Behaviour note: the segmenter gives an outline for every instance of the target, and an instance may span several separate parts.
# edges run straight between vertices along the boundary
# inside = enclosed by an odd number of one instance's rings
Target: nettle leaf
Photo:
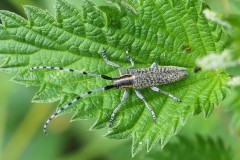
[[[192,138],[181,136],[180,136],[174,141],[170,143],[162,150],[160,150],[160,147],[156,147],[147,158],[143,159],[152,160],[160,159],[169,160],[176,159],[193,160],[191,159],[198,160],[211,160],[215,159],[222,160],[230,160],[234,159],[233,150],[233,149],[225,144],[221,138],[204,137],[200,135],[196,135],[196,137]]]
[[[37,70],[33,72],[28,71],[29,67],[43,65],[72,68],[93,73],[99,73],[115,77],[119,76],[117,69],[105,63],[100,52],[105,47],[109,59],[125,68],[130,65],[125,56],[125,51],[129,50],[131,57],[135,60],[136,68],[145,68],[150,66],[154,61],[163,66],[179,66],[188,68],[189,76],[182,81],[162,86],[160,88],[180,98],[183,102],[179,103],[164,95],[154,92],[147,88],[141,91],[157,115],[157,123],[153,122],[152,117],[142,101],[130,90],[130,96],[116,116],[113,127],[108,130],[107,138],[121,139],[129,137],[133,138],[132,152],[134,156],[146,145],[149,152],[159,141],[162,148],[173,135],[177,134],[191,116],[203,112],[206,117],[211,114],[214,108],[224,97],[227,87],[228,76],[223,70],[213,71],[201,71],[194,73],[195,62],[197,58],[202,57],[212,52],[221,52],[226,46],[226,36],[221,26],[207,20],[201,12],[208,6],[203,2],[199,0],[141,0],[111,1],[107,6],[96,6],[88,1],[84,1],[83,5],[79,8],[63,0],[58,0],[56,7],[56,17],[52,16],[49,12],[30,6],[24,6],[27,20],[11,12],[1,10],[0,15],[3,24],[0,28],[0,52],[1,60],[5,63],[1,66],[4,71],[17,73],[13,80],[28,86],[42,86],[33,99],[36,102],[50,102],[61,100],[60,106],[65,104],[78,95],[85,92],[112,83],[100,79],[63,71],[49,70]],[[115,89],[91,95],[77,102],[64,112],[76,112],[72,120],[87,119],[97,116],[97,120],[91,129],[97,129],[108,127],[110,115],[120,102],[123,91]]]
[[[231,88],[231,96],[228,96],[224,102],[222,104],[226,110],[232,113],[231,120],[231,127],[237,131],[239,134],[240,128],[240,99],[239,100],[240,87],[238,86]]]
[[[234,149],[231,145],[224,143],[225,139],[218,137],[203,136],[203,135],[195,134],[197,135],[188,135],[182,136],[184,135],[178,135],[171,139],[171,141],[162,149],[160,145],[158,144],[151,150],[149,154],[146,155],[144,152],[142,152],[134,157],[133,160],[156,160],[160,159],[167,160],[219,160],[232,160],[236,159],[237,156],[234,155]],[[111,152],[111,157],[115,157],[111,159],[117,160],[128,159],[127,156],[127,148],[128,143],[127,143],[120,146],[116,149]]]

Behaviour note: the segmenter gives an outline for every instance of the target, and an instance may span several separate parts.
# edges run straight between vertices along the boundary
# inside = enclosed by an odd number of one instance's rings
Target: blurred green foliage
[[[91,132],[87,130],[94,121],[81,121],[69,123],[70,116],[63,116],[56,119],[50,126],[51,132],[56,133],[46,137],[42,132],[42,124],[44,121],[54,109],[54,104],[34,104],[30,103],[33,96],[37,88],[26,88],[20,85],[8,81],[11,77],[1,72],[0,77],[1,80],[0,87],[0,159],[7,160],[36,160],[40,159],[51,160],[56,160],[60,159],[73,160],[77,159],[84,160],[110,160],[131,159],[131,145],[130,140],[120,141],[110,140],[102,136],[105,131]],[[156,148],[147,155],[144,151],[132,159],[157,159],[160,157],[163,159],[183,159],[185,154],[194,159],[194,155],[200,159],[214,159],[220,156],[224,159],[238,159],[240,156],[240,126],[235,124],[239,124],[240,118],[231,118],[240,116],[239,89],[234,89],[231,96],[227,96],[227,99],[222,103],[222,107],[217,108],[209,119],[204,119],[203,116],[198,116],[193,119],[184,127],[180,133],[180,138],[173,139],[161,152],[159,147],[154,147]],[[240,9],[240,5],[239,0],[207,0],[207,2],[213,10],[224,15],[225,19],[236,27],[229,31],[230,36],[235,35],[232,40],[232,47],[235,51],[235,56],[239,59],[240,33],[240,23],[239,19]],[[0,9],[6,9],[20,14],[24,16],[22,5],[28,4],[44,8],[53,12],[53,8],[55,1],[43,0],[6,0],[0,2]],[[79,6],[79,0],[68,0]],[[95,0],[96,3],[105,3],[100,0]],[[194,149],[199,152],[193,152]],[[214,156],[217,152],[220,154]]]

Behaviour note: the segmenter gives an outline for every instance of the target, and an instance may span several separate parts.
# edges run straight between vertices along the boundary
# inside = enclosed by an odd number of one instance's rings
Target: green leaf
[[[65,104],[76,96],[87,91],[104,86],[110,83],[101,79],[89,77],[75,73],[68,73],[61,71],[44,70],[28,71],[31,66],[54,66],[71,68],[92,73],[99,73],[115,77],[119,76],[116,68],[107,65],[102,58],[100,52],[103,48],[107,48],[107,55],[109,59],[125,68],[130,65],[125,56],[125,51],[129,50],[131,57],[135,60],[136,68],[147,68],[154,62],[164,66],[182,66],[188,69],[189,76],[183,80],[175,83],[159,86],[163,90],[169,92],[182,100],[181,104],[177,103],[167,96],[154,92],[147,88],[141,91],[145,98],[152,107],[157,116],[157,123],[153,122],[152,117],[142,101],[131,91],[128,99],[116,116],[113,127],[108,130],[107,138],[121,139],[129,137],[133,138],[132,152],[134,156],[146,145],[149,152],[160,140],[161,148],[165,145],[173,135],[177,134],[191,116],[203,112],[206,117],[210,116],[214,108],[224,97],[227,87],[228,76],[223,70],[213,71],[201,71],[194,73],[196,59],[212,52],[220,53],[225,47],[227,41],[225,33],[221,26],[207,20],[201,12],[208,6],[203,2],[199,0],[155,0],[111,1],[107,6],[96,6],[92,3],[85,0],[81,9],[63,0],[57,0],[55,17],[48,12],[28,5],[24,7],[28,20],[8,11],[0,11],[0,17],[3,24],[0,28],[0,56],[5,60],[1,70],[17,73],[13,81],[29,86],[42,86],[34,98],[34,102],[49,102],[61,100],[60,106]],[[97,94],[93,94],[77,102],[64,112],[76,111],[73,120],[97,117],[97,121],[91,129],[100,129],[108,126],[111,114],[120,102],[123,90],[111,90]]]
[[[219,137],[214,137],[199,135],[200,134],[194,135],[189,134],[185,136],[179,135],[171,139],[171,141],[162,149],[160,145],[158,144],[147,154],[143,151],[136,155],[132,160],[156,160],[160,159],[167,160],[223,160],[233,160],[238,158],[234,153],[235,150],[237,150],[232,144],[224,143],[226,140]],[[129,159],[128,150],[129,143],[125,143],[110,152],[110,158],[116,160]]]
[[[233,87],[231,91],[231,96],[228,96],[224,102],[222,104],[226,110],[230,112],[231,114],[231,124],[232,128],[236,130],[238,135],[240,132],[240,102],[239,95],[240,91],[240,87],[238,86],[234,87]]]
[[[174,141],[170,143],[162,150],[160,150],[160,147],[154,149],[148,157],[147,159],[150,160],[160,159],[169,160],[177,159],[192,160],[192,159],[197,160],[211,160],[215,159],[222,160],[233,160],[234,158],[233,153],[233,149],[229,147],[228,147],[224,144],[222,139],[218,138],[217,139],[209,137],[203,137],[199,135],[197,135],[194,139],[192,138],[180,136],[179,138]]]

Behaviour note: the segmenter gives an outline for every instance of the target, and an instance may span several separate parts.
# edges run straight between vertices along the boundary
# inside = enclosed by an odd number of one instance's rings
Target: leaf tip
[[[200,9],[198,14],[202,14],[205,9],[209,9],[209,7],[207,3],[203,1],[202,1],[200,5]]]

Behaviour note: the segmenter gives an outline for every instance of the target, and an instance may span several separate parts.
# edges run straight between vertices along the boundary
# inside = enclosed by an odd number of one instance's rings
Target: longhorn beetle
[[[187,68],[175,66],[158,66],[155,62],[148,68],[144,68],[134,69],[134,63],[133,59],[129,55],[127,50],[126,52],[126,56],[131,65],[132,66],[128,67],[126,73],[124,74],[121,67],[119,65],[108,60],[105,49],[102,49],[102,56],[104,60],[107,64],[118,68],[120,76],[115,78],[110,77],[105,75],[88,73],[77,70],[65,68],[48,66],[36,66],[29,69],[32,73],[33,70],[42,69],[60,70],[69,72],[73,72],[90,76],[99,77],[103,78],[103,79],[112,81],[112,85],[108,85],[102,88],[95,89],[82,94],[73,99],[73,100],[60,108],[47,120],[43,128],[44,133],[47,134],[47,127],[51,120],[53,119],[64,110],[80,99],[92,93],[111,89],[115,88],[120,89],[124,89],[124,93],[122,99],[120,103],[111,114],[109,127],[111,127],[113,124],[115,116],[121,108],[123,104],[126,100],[128,96],[128,89],[132,88],[135,92],[138,97],[143,101],[147,108],[150,112],[155,123],[156,121],[156,116],[152,108],[147,102],[144,97],[140,92],[139,89],[150,87],[154,91],[159,92],[169,97],[178,102],[181,102],[181,100],[171,94],[160,89],[154,86],[167,84],[175,82],[180,80],[188,76],[186,69]]]

